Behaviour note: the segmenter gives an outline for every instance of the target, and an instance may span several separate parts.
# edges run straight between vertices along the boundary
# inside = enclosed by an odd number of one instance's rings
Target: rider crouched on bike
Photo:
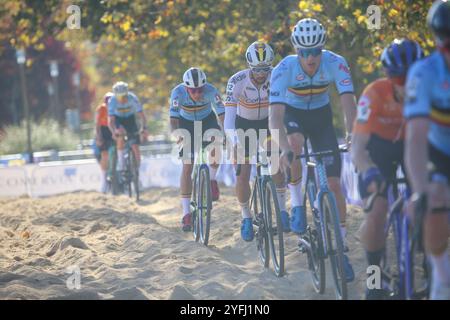
[[[245,147],[245,163],[241,164],[241,170],[236,182],[236,193],[241,209],[242,219],[241,236],[244,241],[252,241],[254,236],[252,217],[249,206],[249,201],[251,192],[249,182],[251,171],[251,165],[249,161],[256,154],[250,154],[250,149],[257,151],[259,145],[266,149],[270,146],[268,125],[269,87],[270,76],[274,55],[272,48],[264,42],[257,41],[251,44],[246,51],[246,57],[249,68],[238,72],[228,80],[225,105],[225,130],[233,145],[235,158],[239,149],[238,144]],[[288,214],[285,205],[285,188],[284,177],[281,171],[273,176],[277,189],[277,195],[280,208],[284,232],[290,231]],[[245,133],[249,130],[256,130],[257,146],[249,146],[250,141],[235,132],[240,129]],[[266,142],[260,140],[260,130],[266,130],[267,134]],[[238,139],[243,137],[245,141]]]
[[[450,266],[447,248],[448,248],[450,201],[450,47],[450,1],[438,0],[433,5],[428,14],[428,25],[433,32],[438,50],[412,67],[407,77],[404,113],[406,120],[405,161],[409,179],[414,193],[412,197],[412,207],[416,207],[421,201],[414,201],[424,199],[425,215],[423,221],[423,239],[424,249],[430,261],[432,270],[431,277],[430,299],[437,300],[450,300]]]
[[[396,178],[396,173],[399,166],[403,167],[403,152],[404,130],[403,110],[404,86],[408,69],[415,61],[423,57],[423,53],[418,43],[407,39],[395,39],[389,46],[385,48],[381,56],[381,61],[388,78],[378,79],[367,86],[359,99],[357,110],[357,118],[354,123],[351,156],[359,174],[359,192],[365,206],[370,195],[377,193],[378,195],[364,221],[361,238],[366,254],[368,265],[374,265],[379,266],[384,252],[385,245],[384,230],[388,208],[387,196],[388,192],[388,183]],[[377,300],[384,298],[384,291],[380,289],[366,289],[366,299]]]
[[[131,142],[132,149],[137,160],[137,165],[139,169],[141,157],[139,146],[141,142],[141,135],[144,140],[148,135],[146,120],[142,107],[136,95],[128,90],[128,84],[124,82],[120,81],[113,85],[113,97],[109,100],[108,107],[109,122],[108,122],[112,135],[117,147],[118,165],[118,170],[122,172],[125,170],[124,165],[125,134]],[[136,120],[136,116],[138,116],[140,123],[139,130]]]
[[[103,103],[96,108],[95,129],[95,142],[100,154],[99,155],[99,161],[102,175],[101,186],[101,192],[106,194],[107,188],[107,182],[108,158],[108,152],[110,147],[112,146],[113,140],[111,132],[108,126],[108,103],[110,99],[113,95],[113,93],[109,92],[103,97]]]
[[[192,220],[190,204],[192,189],[192,180],[191,176],[194,163],[195,149],[195,123],[201,124],[202,128],[201,136],[198,136],[199,142],[205,147],[210,144],[203,141],[204,133],[210,129],[216,129],[222,132],[225,111],[221,98],[217,89],[207,82],[205,73],[200,68],[190,68],[183,74],[183,82],[177,86],[172,90],[170,101],[170,124],[172,133],[177,129],[184,129],[189,132],[190,138],[190,149],[185,146],[189,141],[183,141],[181,137],[178,142],[179,144],[183,142],[183,148],[179,155],[182,157],[183,165],[180,182],[181,196],[181,201],[183,214],[182,223],[182,230],[186,232],[191,230]],[[216,178],[217,171],[220,163],[221,154],[216,155],[213,148],[210,154],[211,163],[209,167],[210,173],[212,200],[216,202],[219,198],[219,190]],[[220,126],[217,120],[217,116],[219,118]]]
[[[344,58],[328,50],[323,50],[326,40],[326,31],[322,24],[314,19],[307,18],[300,20],[292,31],[291,40],[297,54],[288,56],[281,61],[272,72],[271,77],[269,120],[270,131],[277,130],[279,141],[276,141],[282,151],[280,162],[283,168],[289,167],[291,177],[289,185],[292,206],[291,213],[291,231],[302,235],[306,232],[307,224],[306,212],[303,203],[303,195],[301,191],[301,163],[298,157],[302,154],[305,137],[309,138],[314,152],[334,150],[334,155],[324,159],[330,189],[335,195],[339,212],[342,237],[345,242],[346,236],[345,220],[346,216],[346,205],[340,181],[341,169],[341,156],[339,152],[338,142],[332,120],[329,92],[329,86],[334,83],[340,96],[340,100],[345,114],[348,142],[356,112],[356,99],[354,95],[353,85],[349,68]],[[346,255],[344,255],[345,270],[347,281],[352,281],[354,277],[353,269]],[[295,156],[294,161],[289,162],[293,152]]]

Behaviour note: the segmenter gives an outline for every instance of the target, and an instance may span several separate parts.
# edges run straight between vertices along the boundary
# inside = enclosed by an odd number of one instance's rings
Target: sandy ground
[[[210,243],[209,248],[194,242],[191,233],[183,233],[180,229],[180,208],[177,189],[154,189],[145,192],[139,204],[124,196],[114,197],[96,193],[80,192],[40,199],[21,198],[0,200],[0,299],[335,299],[331,277],[328,273],[325,295],[316,294],[311,283],[306,256],[298,252],[296,238],[292,233],[286,236],[286,276],[277,279],[271,268],[265,269],[259,261],[255,242],[247,243],[240,239],[240,216],[233,190],[222,188],[222,198],[213,208]],[[349,207],[348,229],[349,255],[355,269],[356,280],[348,286],[350,299],[363,299],[366,265],[363,250],[355,236],[363,217],[362,211],[355,207]],[[74,276],[65,272],[74,266],[80,270],[80,289],[69,289],[67,284]]]

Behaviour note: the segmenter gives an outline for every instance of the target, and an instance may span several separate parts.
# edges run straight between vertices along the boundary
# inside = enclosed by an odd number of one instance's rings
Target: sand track
[[[314,292],[307,267],[306,257],[297,251],[295,235],[289,234],[286,238],[286,275],[282,278],[277,278],[270,269],[263,269],[258,258],[255,243],[245,243],[240,238],[240,215],[232,189],[223,188],[222,199],[214,206],[209,247],[205,247],[193,241],[191,234],[182,233],[179,226],[180,214],[178,192],[173,189],[155,189],[144,192],[141,203],[136,203],[125,196],[115,197],[94,193],[80,192],[40,199],[21,198],[0,200],[0,299],[335,299],[330,276],[328,277],[326,295],[319,295]],[[356,274],[356,280],[349,285],[350,299],[361,299],[364,291],[365,261],[361,246],[354,237],[363,217],[360,209],[350,207],[348,220],[350,255]],[[78,267],[81,274],[81,289],[68,289],[66,281],[72,275],[65,272],[72,266]]]

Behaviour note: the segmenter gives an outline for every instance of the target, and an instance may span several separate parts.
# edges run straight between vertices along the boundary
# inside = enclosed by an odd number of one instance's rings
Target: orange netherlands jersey
[[[373,82],[366,87],[359,100],[357,110],[357,115],[354,126],[353,133],[358,133],[375,134],[384,139],[393,141],[404,138],[404,133],[403,106],[394,97],[394,85],[388,78],[382,78]]]
[[[96,123],[101,126],[108,126],[108,110],[106,104],[105,105],[104,103],[99,106],[98,107],[96,111]]]

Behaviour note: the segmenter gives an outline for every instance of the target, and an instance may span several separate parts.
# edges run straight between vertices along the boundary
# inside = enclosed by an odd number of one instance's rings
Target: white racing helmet
[[[296,50],[301,49],[314,48],[321,47],[325,44],[326,40],[326,30],[320,22],[315,19],[310,18],[306,18],[299,21],[294,28],[291,35],[291,41]]]
[[[273,62],[274,58],[274,53],[271,47],[267,43],[260,41],[256,41],[249,46],[246,52],[246,58],[248,63],[250,67],[262,67],[271,66]]]
[[[120,82],[116,82],[113,86],[113,92],[115,96],[124,96],[128,94],[128,84],[122,81],[118,81]]]
[[[183,82],[186,87],[191,88],[198,88],[204,86],[206,83],[206,76],[204,72],[199,68],[195,67],[191,67],[193,68],[190,68],[184,73],[183,78]]]

